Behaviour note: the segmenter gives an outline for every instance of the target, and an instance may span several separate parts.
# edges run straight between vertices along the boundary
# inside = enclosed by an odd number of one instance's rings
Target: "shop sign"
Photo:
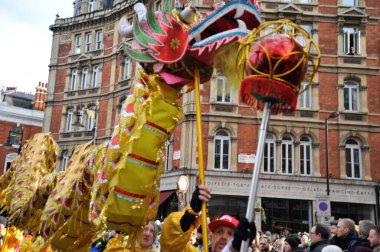
[[[255,158],[256,158],[255,154],[241,153],[239,154],[238,155],[238,163],[242,163],[253,164],[255,163]]]
[[[178,151],[174,151],[173,154],[173,160],[179,160],[180,158],[181,152],[179,149]]]

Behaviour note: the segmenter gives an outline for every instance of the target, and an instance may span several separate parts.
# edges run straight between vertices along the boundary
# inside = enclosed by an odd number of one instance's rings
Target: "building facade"
[[[0,175],[6,172],[6,171],[10,166],[13,160],[18,154],[25,142],[35,134],[42,132],[42,128],[44,112],[43,111],[45,106],[44,101],[46,93],[47,84],[41,83],[36,87],[36,94],[30,94],[17,91],[16,88],[8,88],[1,90],[0,101]]]
[[[270,117],[268,132],[265,142],[264,161],[260,171],[257,205],[264,209],[265,213],[256,215],[257,224],[264,229],[279,232],[307,231],[314,222],[349,216],[355,220],[366,219],[378,220],[378,185],[380,178],[380,115],[379,42],[379,2],[375,0],[261,0],[263,21],[289,19],[300,25],[319,45],[321,52],[321,65],[316,79],[311,88],[306,90],[300,95],[297,110],[291,114],[277,114]],[[93,139],[99,142],[109,139],[112,132],[113,123],[127,94],[137,66],[118,52],[122,40],[117,31],[118,20],[125,14],[132,20],[133,15],[131,2],[115,1],[104,4],[100,1],[82,1],[80,9],[76,4],[74,17],[56,20],[50,28],[53,32],[52,52],[44,126],[44,131],[51,131],[62,150],[60,154],[60,170],[64,168],[75,146]],[[203,142],[206,184],[213,189],[213,198],[209,205],[209,215],[213,218],[226,213],[238,216],[245,215],[261,120],[261,112],[252,109],[239,102],[238,91],[229,88],[227,78],[216,68],[212,80],[208,83],[201,85],[202,120]],[[173,195],[177,190],[178,175],[186,175],[189,179],[189,189],[184,202],[189,201],[197,180],[198,162],[195,111],[195,93],[184,95],[182,102],[185,115],[167,144],[167,157],[160,187],[162,193],[160,217],[164,217],[175,201]],[[213,3],[197,1],[192,4],[204,10]],[[328,175],[326,171],[326,131],[328,140]],[[327,191],[326,175],[329,176],[330,198],[326,197]],[[329,118],[332,112],[340,112],[336,118]]]

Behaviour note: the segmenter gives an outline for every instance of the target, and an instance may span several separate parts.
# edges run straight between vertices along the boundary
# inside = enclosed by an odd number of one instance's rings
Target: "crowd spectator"
[[[329,245],[325,247],[322,249],[322,252],[342,252],[342,249],[339,247],[335,245]]]
[[[277,252],[273,249],[271,237],[265,235],[261,237],[259,241],[259,251],[262,252]]]
[[[372,227],[369,233],[368,239],[370,243],[371,247],[373,251],[374,252],[380,252],[380,227],[374,227],[373,229]]]
[[[300,238],[298,236],[294,235],[295,236],[288,236],[285,240],[283,246],[283,252],[296,252],[300,251],[299,246],[301,243]]]
[[[337,239],[333,241],[336,243],[332,245],[338,245],[343,251],[353,252],[359,245],[362,247],[368,247],[369,245],[368,240],[367,243],[363,239],[359,239],[359,235],[358,234],[355,230],[355,225],[354,221],[348,218],[343,218],[345,219],[341,219],[338,221],[337,230]]]
[[[310,232],[310,236],[312,244],[310,246],[310,251],[313,252],[321,252],[323,248],[329,245],[330,228],[328,226],[321,224],[317,224],[311,228]]]

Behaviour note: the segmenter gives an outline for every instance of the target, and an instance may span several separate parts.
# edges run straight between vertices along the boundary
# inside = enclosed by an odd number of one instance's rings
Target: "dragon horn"
[[[147,44],[149,43],[159,45],[161,44],[155,39],[148,36],[142,29],[139,22],[136,19],[134,22],[134,35],[136,39],[142,46],[146,48],[150,48],[151,47]]]
[[[164,35],[165,33],[162,29],[158,22],[157,22],[154,11],[153,1],[149,1],[148,10],[148,14],[147,16],[148,20],[147,20],[150,27],[155,33],[159,34]]]
[[[145,5],[139,2],[135,4],[133,8],[137,15],[139,23],[140,22],[143,20],[146,20],[146,15],[147,11]]]
[[[133,35],[133,26],[127,22],[126,16],[122,16],[119,22],[118,31],[123,37],[128,38],[132,37]]]

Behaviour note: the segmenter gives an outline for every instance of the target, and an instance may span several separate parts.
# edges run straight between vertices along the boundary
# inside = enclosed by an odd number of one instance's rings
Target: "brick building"
[[[44,102],[46,95],[47,84],[41,83],[36,87],[36,94],[29,94],[17,91],[16,88],[6,88],[5,90],[1,90],[0,103],[0,165],[0,175],[4,173],[9,167],[12,161],[18,154],[22,146],[27,139],[31,138],[34,134],[42,132],[42,127],[44,112]]]
[[[265,149],[265,155],[259,183],[258,202],[266,211],[266,222],[260,222],[261,216],[256,217],[262,228],[280,232],[306,231],[324,212],[318,208],[326,195],[326,160],[325,123],[328,123],[330,194],[331,214],[327,211],[328,218],[350,217],[356,219],[378,219],[378,191],[380,152],[380,117],[379,40],[377,36],[379,32],[380,3],[376,0],[261,0],[263,21],[285,18],[294,21],[307,31],[318,44],[321,51],[321,66],[312,88],[302,93],[296,112],[290,115],[271,115]],[[124,1],[83,1],[75,6],[75,15],[70,18],[56,20],[50,28],[53,32],[53,39],[48,91],[43,131],[51,131],[62,149],[59,167],[63,170],[75,145],[83,143],[94,138],[99,142],[109,139],[115,118],[128,92],[136,67],[129,58],[122,57],[118,52],[122,40],[117,31],[118,20],[123,15],[133,16],[131,3]],[[217,68],[211,81],[202,85],[203,143],[207,185],[213,188],[213,199],[209,205],[209,212],[212,217],[227,213],[239,216],[245,213],[261,115],[239,102],[237,92],[227,88],[227,80]],[[167,160],[164,173],[161,178],[162,204],[159,212],[164,216],[175,194],[179,174],[189,177],[190,193],[195,186],[198,169],[194,92],[183,96],[185,116],[167,144]],[[194,1],[193,5],[207,11],[210,2]],[[335,118],[328,118],[333,111],[341,113]],[[89,110],[95,111],[95,117],[90,116]],[[188,193],[186,197],[187,203],[192,195]]]

